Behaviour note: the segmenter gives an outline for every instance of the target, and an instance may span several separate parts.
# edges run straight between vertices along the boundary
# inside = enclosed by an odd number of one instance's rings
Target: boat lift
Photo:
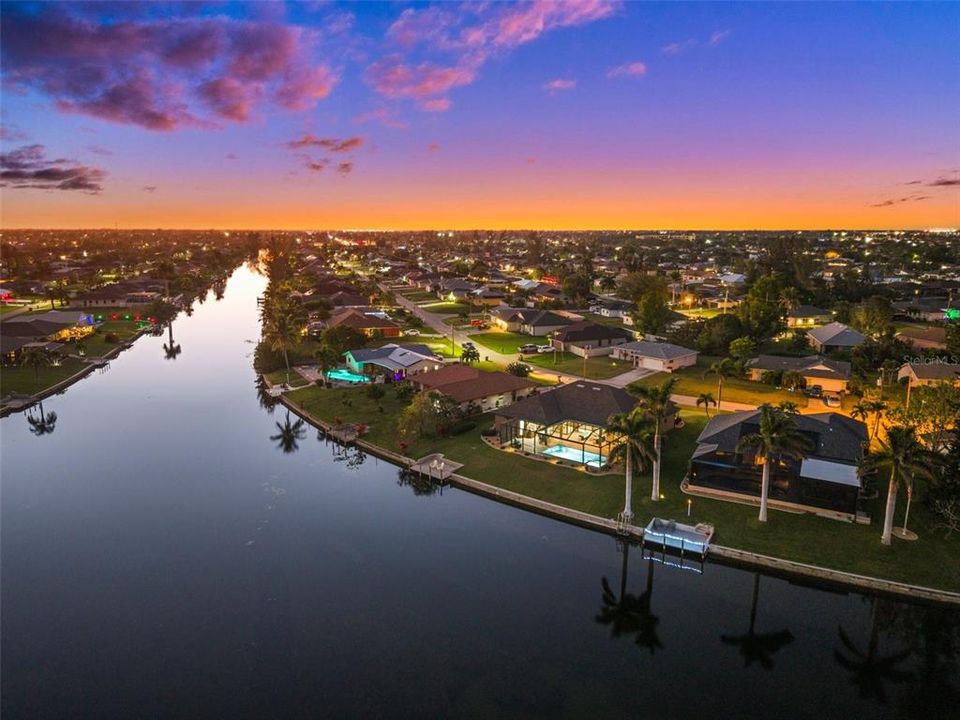
[[[688,525],[658,518],[653,518],[644,530],[641,542],[641,554],[644,559],[649,559],[684,570],[689,570],[702,574],[705,560],[714,531],[713,525],[702,523],[695,526]],[[658,548],[661,554],[655,553]]]

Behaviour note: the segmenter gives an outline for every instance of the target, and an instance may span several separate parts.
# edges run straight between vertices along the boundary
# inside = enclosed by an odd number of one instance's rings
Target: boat
[[[714,531],[712,524],[700,523],[694,526],[659,518],[653,518],[643,531],[642,545],[651,544],[665,549],[670,548],[681,551],[681,555],[687,552],[692,552],[704,557],[707,553]]]

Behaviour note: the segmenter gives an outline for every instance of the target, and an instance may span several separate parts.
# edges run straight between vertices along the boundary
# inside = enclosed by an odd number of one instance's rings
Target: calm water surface
[[[275,439],[286,412],[265,410],[258,401],[250,357],[259,332],[255,300],[265,280],[243,267],[232,276],[222,301],[210,297],[173,325],[182,353],[174,360],[164,359],[165,337],[145,337],[110,365],[43,404],[57,416],[54,432],[36,437],[22,413],[0,421],[2,437],[2,710],[4,718],[543,717],[753,718],[957,717],[957,614],[850,594],[835,594],[709,563],[702,576],[647,562],[635,547],[625,556],[612,539],[454,490],[418,496],[390,464],[328,446],[306,427],[293,452],[284,452]],[[604,610],[604,577],[616,602],[625,567],[628,614]]]

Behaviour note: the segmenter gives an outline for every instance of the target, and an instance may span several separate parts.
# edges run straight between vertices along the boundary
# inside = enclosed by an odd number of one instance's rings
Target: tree
[[[783,309],[780,303],[781,282],[775,275],[766,275],[758,278],[751,286],[738,309],[738,314],[749,336],[757,340],[761,340],[771,337],[781,330],[783,325]]]
[[[786,401],[782,401],[778,403],[777,408],[782,412],[793,415],[799,414],[799,407],[796,402]]]
[[[879,440],[880,449],[868,455],[861,464],[861,473],[873,470],[889,470],[889,483],[881,542],[885,545],[890,545],[892,541],[893,520],[898,490],[900,482],[908,483],[918,479],[933,479],[940,460],[937,454],[925,448],[917,438],[913,427],[903,426],[895,426],[887,428],[887,441]]]
[[[276,422],[275,424],[278,430],[277,434],[271,436],[270,440],[276,442],[278,447],[285,454],[294,452],[298,450],[298,442],[304,439],[306,432],[303,419],[299,418],[293,423],[291,423],[290,413],[288,409],[284,423]]]
[[[405,441],[411,441],[423,437],[434,437],[444,433],[448,425],[458,414],[459,406],[451,397],[435,391],[418,393],[412,401],[402,412],[398,422],[399,436]]]
[[[705,392],[699,395],[696,402],[697,407],[703,405],[707,417],[709,418],[709,405],[717,406],[717,402],[711,393]]]
[[[506,370],[509,374],[520,377],[526,377],[531,373],[532,369],[530,365],[519,361],[516,361],[509,364],[506,368]]]
[[[787,370],[782,374],[781,379],[782,386],[792,390],[796,390],[802,388],[805,383],[805,380],[802,374],[795,370]]]
[[[697,349],[706,354],[723,355],[729,350],[730,342],[744,335],[744,326],[736,315],[729,313],[724,313],[703,321],[696,342]]]
[[[872,399],[865,403],[867,411],[875,414],[873,428],[871,434],[873,438],[876,438],[878,434],[883,413],[887,408],[887,404],[883,401],[879,399]]]
[[[474,346],[467,346],[462,349],[460,361],[467,366],[480,361],[480,351]]]
[[[340,361],[340,357],[334,349],[325,342],[314,352],[314,359],[317,361],[323,385],[326,386],[327,382],[327,375],[328,371],[336,367]]]
[[[54,365],[58,359],[58,354],[41,345],[33,345],[22,348],[20,362],[21,366],[33,368],[35,375],[35,381],[39,383],[39,373],[40,369]]]
[[[777,410],[767,403],[759,407],[759,432],[752,433],[741,438],[737,445],[737,453],[750,451],[762,461],[761,497],[759,519],[762,523],[767,521],[767,507],[772,464],[785,457],[801,461],[813,448],[813,442],[799,431],[794,417],[790,414]]]
[[[266,312],[264,319],[263,336],[273,351],[282,352],[286,369],[286,383],[289,384],[290,369],[289,352],[293,347],[300,343],[307,320],[306,312],[299,301],[286,295],[279,295],[274,298]]]
[[[324,331],[321,339],[323,344],[327,345],[337,354],[338,358],[342,358],[347,351],[364,347],[367,341],[366,337],[363,333],[352,327],[344,325],[338,325],[329,328]]]
[[[873,296],[853,306],[850,316],[850,324],[865,335],[875,339],[881,337],[890,326],[893,320],[894,311],[888,299],[880,296]]]
[[[607,432],[614,435],[619,435],[622,442],[616,446],[611,454],[611,459],[623,458],[625,465],[625,502],[622,517],[625,523],[632,523],[632,487],[634,463],[640,471],[644,471],[649,461],[656,459],[654,442],[655,430],[650,418],[643,409],[638,407],[630,412],[611,415],[607,424]]]
[[[766,670],[772,669],[773,665],[771,655],[793,641],[794,637],[788,629],[766,633],[759,634],[755,632],[760,579],[760,573],[754,573],[754,580],[753,593],[748,632],[744,635],[736,636],[721,635],[721,640],[724,644],[737,646],[744,659],[744,666],[748,667],[757,661]]]
[[[39,437],[53,433],[55,429],[58,417],[56,412],[45,413],[42,401],[38,402],[39,413],[34,415],[32,407],[27,414],[27,421],[32,434]]]
[[[660,496],[660,474],[662,462],[662,430],[663,424],[671,410],[675,410],[670,398],[674,388],[679,381],[678,377],[672,377],[658,386],[638,386],[634,389],[640,400],[640,407],[653,419],[655,428],[654,443],[655,458],[653,464],[653,479],[651,497],[652,501],[658,501]]]
[[[735,359],[742,362],[751,358],[756,350],[756,343],[749,337],[745,336],[736,339],[731,342],[729,346],[729,353]]]
[[[716,399],[718,409],[723,409],[719,406],[722,401],[722,393],[724,380],[728,378],[738,377],[742,372],[741,366],[728,357],[713,363],[709,367],[703,374],[704,379],[710,375],[716,375],[718,379],[718,386]]]

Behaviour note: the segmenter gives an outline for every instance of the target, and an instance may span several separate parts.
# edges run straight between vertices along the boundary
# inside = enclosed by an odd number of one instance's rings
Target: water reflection
[[[255,375],[255,386],[259,405],[269,413],[267,414],[272,414],[275,408],[280,402],[280,398],[270,394],[270,389],[268,384],[260,374]]]
[[[850,681],[857,687],[860,698],[876,700],[883,704],[888,703],[887,684],[899,684],[914,679],[911,672],[897,667],[904,663],[912,653],[911,647],[889,654],[882,654],[879,649],[879,635],[882,619],[885,623],[891,621],[892,605],[878,598],[871,598],[870,634],[865,650],[860,650],[842,626],[838,626],[838,635],[844,650],[834,649],[834,657],[839,664],[850,673]]]
[[[626,591],[630,543],[618,541],[618,548],[622,555],[621,577],[619,595],[614,593],[606,577],[601,580],[603,606],[595,618],[597,623],[610,626],[612,637],[633,636],[636,644],[649,650],[651,654],[664,647],[657,633],[659,618],[652,613],[651,606],[654,576],[654,560],[648,558],[646,588],[640,595],[634,595]]]
[[[734,636],[722,635],[721,640],[724,644],[736,646],[744,659],[744,667],[748,667],[757,661],[765,670],[771,670],[773,666],[772,655],[795,640],[789,629],[760,633],[755,631],[760,582],[760,573],[755,573],[748,631],[744,635]]]
[[[432,496],[440,492],[442,495],[442,486],[431,478],[420,473],[412,471],[406,468],[399,468],[397,475],[397,485],[401,487],[409,487],[415,496]]]
[[[173,320],[167,323],[168,333],[168,342],[163,345],[165,359],[170,360],[175,360],[182,352],[180,344],[174,342],[172,331]]]
[[[285,454],[296,452],[299,448],[299,441],[303,440],[306,436],[305,424],[303,420],[299,418],[294,422],[291,422],[290,410],[287,410],[284,423],[276,422],[277,434],[270,436],[270,440],[276,443],[278,448]]]
[[[45,414],[42,399],[38,404],[27,411],[26,419],[32,434],[38,437],[52,434],[55,430],[58,418],[57,413],[53,411]],[[35,412],[35,408],[38,408],[38,412]]]

